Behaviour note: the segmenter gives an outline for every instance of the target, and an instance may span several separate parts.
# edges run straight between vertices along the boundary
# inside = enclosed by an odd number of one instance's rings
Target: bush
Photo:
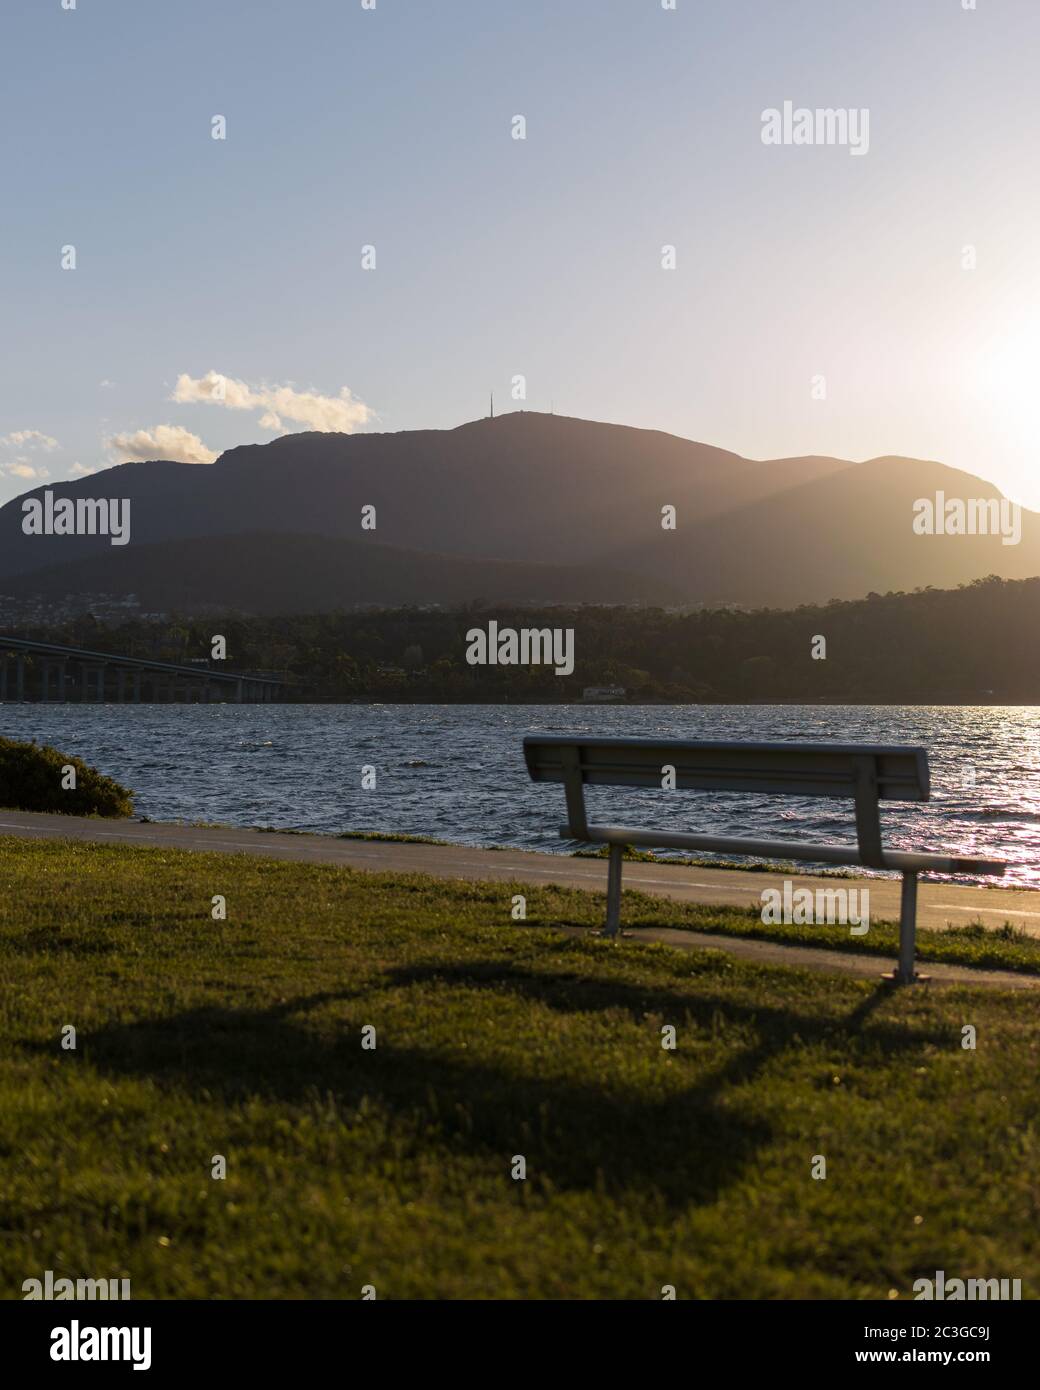
[[[68,756],[51,747],[0,738],[0,807],[17,810],[111,817],[127,817],[133,814],[133,793],[74,756]],[[63,789],[63,769],[69,766],[75,768],[75,788]]]

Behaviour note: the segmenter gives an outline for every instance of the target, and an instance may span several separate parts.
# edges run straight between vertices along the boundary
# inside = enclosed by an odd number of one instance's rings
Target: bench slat
[[[779,860],[792,859],[853,866],[864,863],[855,844],[823,844],[800,841],[758,839],[651,830],[621,826],[587,825],[587,836],[580,837],[582,842],[638,846],[649,848],[699,849]],[[868,866],[903,871],[911,870],[1003,876],[1006,865],[999,861],[927,852],[914,852],[883,849],[880,864]],[[569,825],[559,829],[561,839],[576,839]]]
[[[561,736],[528,736],[523,743],[528,772],[534,781],[566,782],[565,750],[577,750],[583,784],[660,788],[663,766],[674,766],[676,789],[751,792],[763,794],[855,798],[864,759],[872,761],[876,769],[877,795],[882,799],[925,801],[930,794],[926,750],[916,747],[820,744],[731,744],[709,741],[591,739]]]

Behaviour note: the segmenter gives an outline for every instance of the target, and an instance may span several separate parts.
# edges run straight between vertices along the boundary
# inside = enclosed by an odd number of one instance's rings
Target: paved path
[[[498,881],[550,882],[605,892],[607,862],[527,851],[496,851],[465,847],[343,839],[329,836],[152,822],[120,821],[0,810],[0,835],[39,836],[228,852],[240,852],[314,863],[329,863],[376,871],[420,872],[440,877]],[[978,920],[995,929],[1009,921],[1033,936],[1040,936],[1040,892],[1034,890],[972,887],[922,882],[919,887],[918,926],[936,929]],[[782,887],[784,876],[767,873],[631,862],[624,866],[624,886],[686,902],[742,906],[760,903],[762,889]],[[793,884],[810,888],[840,884],[869,887],[871,920],[898,922],[900,879],[840,880],[792,874]]]
[[[150,822],[104,820],[0,810],[0,836],[96,841],[226,853],[245,853],[310,863],[329,863],[370,871],[413,872],[458,879],[547,883],[605,891],[606,862],[526,851],[494,851],[466,847],[340,839],[328,836]],[[995,929],[1008,922],[1040,937],[1040,891],[1018,889],[981,888],[923,883],[919,887],[918,927],[935,929],[977,921]],[[760,902],[763,888],[783,886],[783,875],[632,862],[625,865],[624,882],[627,887],[690,903],[748,906]],[[874,978],[887,965],[880,958],[662,928],[640,930],[638,936],[682,947],[709,946],[764,963],[809,966]],[[899,920],[899,879],[840,880],[792,874],[794,886],[869,886],[872,921]],[[936,982],[988,982],[1014,988],[1040,988],[1040,980],[1009,972],[982,971],[931,963],[926,969]]]

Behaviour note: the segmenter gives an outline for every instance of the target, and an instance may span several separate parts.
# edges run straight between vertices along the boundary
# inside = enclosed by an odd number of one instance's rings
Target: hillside
[[[861,597],[870,592],[923,587],[949,588],[990,574],[1016,580],[1040,574],[1040,517],[1022,509],[1022,536],[1018,545],[1004,545],[1000,536],[916,535],[912,528],[914,501],[942,492],[949,498],[1000,498],[1000,492],[981,479],[935,462],[881,457],[811,480],[738,508],[696,527],[686,544],[672,545],[680,536],[663,533],[649,542],[610,553],[612,564],[661,578],[681,592],[705,594],[710,600],[753,606],[782,606]]]
[[[201,612],[231,610],[252,614],[291,613],[339,609],[360,605],[460,604],[475,600],[504,603],[674,603],[677,593],[662,581],[597,566],[569,566],[460,558],[398,549],[371,540],[339,539],[318,535],[250,533],[111,547],[100,554],[1,580],[2,593],[20,599],[34,594],[55,601],[68,594],[135,594],[143,611]]]

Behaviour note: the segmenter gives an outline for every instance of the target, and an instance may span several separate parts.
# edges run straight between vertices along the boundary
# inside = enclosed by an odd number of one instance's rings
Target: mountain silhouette
[[[309,432],[230,449],[208,467],[163,461],[126,464],[50,488],[58,497],[121,497],[131,501],[131,544],[114,548],[105,536],[25,536],[20,497],[0,509],[0,587],[5,593],[136,592],[154,608],[230,602],[266,611],[277,598],[284,612],[356,603],[457,602],[462,599],[787,605],[932,585],[947,587],[988,574],[1017,579],[1040,573],[1040,528],[1036,514],[1023,511],[1021,544],[1003,545],[999,536],[915,535],[912,504],[920,497],[1000,498],[991,484],[936,462],[894,457],[858,463],[820,456],[757,461],[664,433],[545,414],[516,412],[450,429],[350,435]],[[361,530],[362,508],[375,507],[376,529]],[[662,529],[662,508],[675,508],[676,529]]]

